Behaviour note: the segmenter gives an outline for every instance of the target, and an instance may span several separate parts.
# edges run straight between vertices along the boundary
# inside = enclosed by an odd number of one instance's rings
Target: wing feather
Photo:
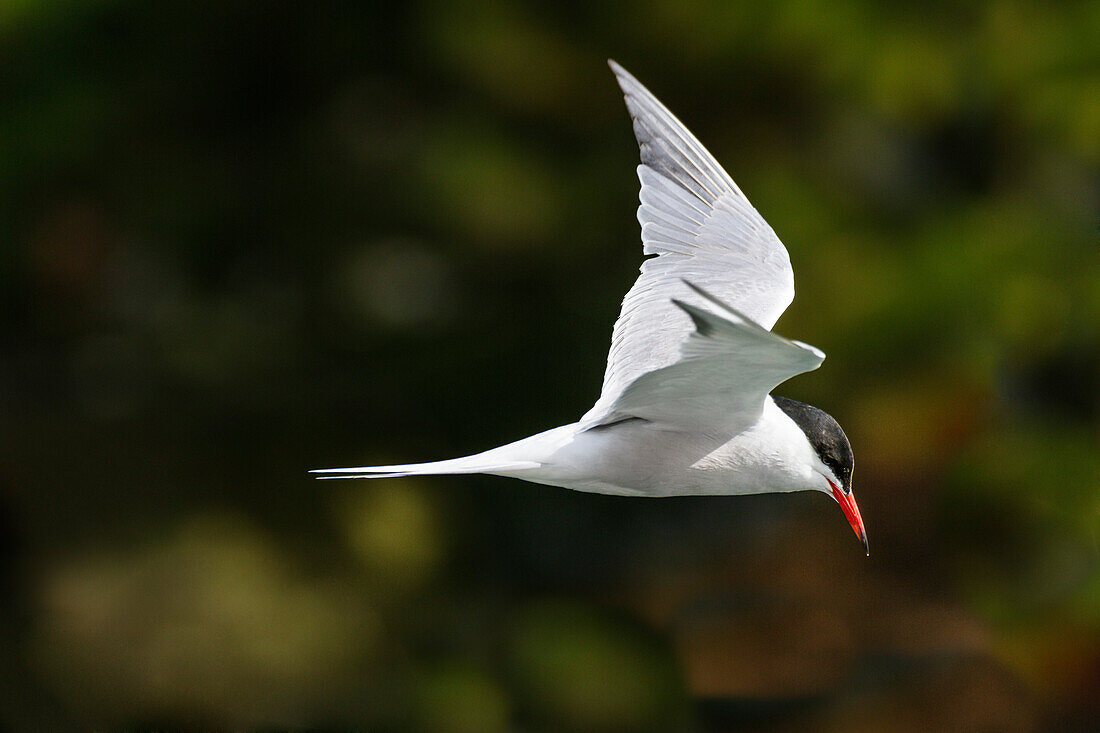
[[[734,182],[692,133],[638,81],[613,61],[609,63],[623,91],[640,150],[638,219],[641,225],[644,254],[655,256],[642,263],[640,276],[625,297],[614,330],[600,399],[583,420],[598,423],[612,414],[616,401],[628,386],[644,374],[673,364],[681,357],[681,346],[693,331],[690,314],[672,302],[675,298],[687,305],[699,302],[700,296],[683,283],[688,278],[755,323],[769,330],[794,297],[793,275],[788,255],[779,239]]]
[[[678,300],[672,302],[686,314],[695,328],[683,342],[676,362],[643,375],[630,384],[615,403],[612,420],[638,417],[660,424],[711,431],[738,431],[754,423],[762,410],[767,394],[779,384],[797,374],[816,369],[826,357],[820,350],[782,337],[769,331],[698,286],[685,284],[718,313]]]

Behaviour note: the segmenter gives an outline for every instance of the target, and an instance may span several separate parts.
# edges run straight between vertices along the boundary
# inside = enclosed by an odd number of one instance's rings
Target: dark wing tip
[[[677,299],[672,299],[671,302],[688,314],[692,321],[698,334],[705,337],[711,336],[714,332],[714,326],[707,320],[711,316],[703,311],[691,305]]]
[[[680,279],[688,288],[725,313],[727,318],[731,318],[736,321],[741,322],[757,331],[768,332],[768,330],[751,318],[721,300],[704,289],[685,278]]]

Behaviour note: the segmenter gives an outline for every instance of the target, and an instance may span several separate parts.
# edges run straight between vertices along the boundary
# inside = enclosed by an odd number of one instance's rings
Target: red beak
[[[832,494],[834,498],[840,506],[849,522],[853,530],[861,542],[868,556],[869,556],[868,542],[866,533],[860,513],[853,494],[846,494],[834,483],[828,479],[832,490]]]

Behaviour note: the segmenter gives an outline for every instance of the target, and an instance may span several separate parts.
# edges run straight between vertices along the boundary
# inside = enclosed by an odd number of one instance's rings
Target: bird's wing
[[[600,399],[584,418],[584,422],[602,422],[623,390],[643,374],[674,363],[691,329],[691,318],[672,303],[675,297],[691,303],[697,297],[682,283],[685,277],[710,292],[755,323],[769,330],[794,297],[793,273],[785,247],[733,181],[691,132],[627,71],[609,61],[625,96],[640,149],[641,164],[637,170],[641,182],[639,216],[645,255],[657,255],[642,262],[641,275],[625,297],[615,326]]]
[[[763,408],[766,395],[779,384],[793,376],[817,368],[826,356],[814,347],[784,338],[767,330],[698,286],[685,281],[685,288],[710,305],[706,310],[679,300],[672,301],[694,325],[694,329],[682,343],[675,363],[643,374],[624,389],[611,408],[610,421],[638,417],[661,424],[700,430],[741,430],[755,422]]]

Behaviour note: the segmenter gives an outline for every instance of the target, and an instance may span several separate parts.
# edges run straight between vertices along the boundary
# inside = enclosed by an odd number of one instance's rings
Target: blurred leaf
[[[419,718],[423,730],[444,733],[490,733],[509,730],[509,701],[499,684],[478,669],[459,664],[450,663],[423,671],[419,684]]]
[[[526,703],[536,712],[570,729],[599,730],[666,730],[679,718],[679,686],[662,651],[635,629],[630,629],[595,611],[577,604],[549,602],[533,606],[519,618],[510,635],[510,653],[517,680],[524,690]]]

